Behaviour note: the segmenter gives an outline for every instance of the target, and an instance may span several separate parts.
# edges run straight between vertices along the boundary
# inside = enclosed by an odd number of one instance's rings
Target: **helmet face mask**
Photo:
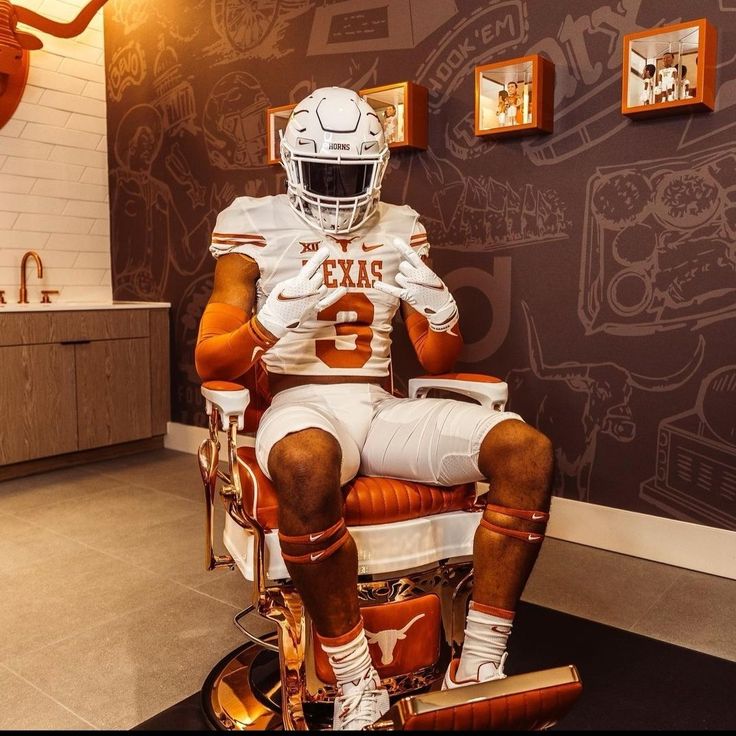
[[[386,169],[389,153],[379,118],[368,104],[353,91],[342,88],[332,87],[317,90],[296,106],[281,137],[281,162],[286,172],[289,201],[299,216],[309,224],[327,233],[347,233],[360,227],[375,211],[379,202],[381,182]]]

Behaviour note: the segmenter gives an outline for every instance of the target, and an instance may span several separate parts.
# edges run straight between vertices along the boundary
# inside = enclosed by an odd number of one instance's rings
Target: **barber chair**
[[[343,487],[344,517],[359,551],[359,597],[372,659],[391,697],[392,707],[372,730],[542,730],[555,724],[572,706],[583,688],[576,667],[569,665],[441,692],[441,681],[451,657],[459,655],[472,583],[472,545],[482,510],[476,502],[475,484],[441,488],[392,478],[357,477]],[[312,623],[291,581],[279,549],[276,492],[257,465],[253,446],[239,446],[239,431],[253,432],[267,403],[266,393],[229,382],[207,382],[201,388],[209,418],[209,436],[199,447],[199,463],[206,493],[206,562],[208,569],[237,567],[252,586],[253,600],[234,620],[248,641],[215,666],[201,690],[203,710],[214,728],[224,730],[328,730],[331,726],[335,681],[328,661],[316,640]],[[497,378],[471,374],[449,374],[409,380],[409,396],[422,398],[435,389],[461,395],[499,412],[504,409],[508,386]],[[225,506],[224,544],[227,554],[215,554],[213,505],[218,494]],[[275,633],[257,636],[242,621],[253,612],[275,624]],[[227,435],[227,470],[219,467],[220,430]],[[263,385],[264,373],[257,364],[246,385]]]

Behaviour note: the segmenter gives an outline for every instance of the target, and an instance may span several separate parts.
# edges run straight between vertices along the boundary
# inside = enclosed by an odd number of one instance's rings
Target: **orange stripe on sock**
[[[342,646],[352,641],[359,636],[363,628],[363,622],[361,618],[356,625],[344,634],[334,637],[326,637],[316,632],[317,637],[321,645],[332,647]]]
[[[515,612],[478,602],[474,600],[470,602],[470,608],[479,612],[510,620],[514,620]]]

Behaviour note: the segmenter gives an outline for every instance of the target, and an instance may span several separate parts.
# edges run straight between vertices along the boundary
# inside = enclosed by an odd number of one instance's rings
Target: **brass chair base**
[[[279,672],[278,654],[260,647],[251,641],[232,651],[214,667],[206,679],[201,692],[202,709],[211,726],[217,730],[259,731],[270,730],[282,730],[283,726],[281,715],[280,694],[281,686]]]
[[[281,687],[278,654],[250,641],[233,651],[216,664],[206,679],[201,692],[201,705],[208,722],[215,730],[236,731],[251,731],[284,730],[281,714]],[[310,730],[327,730],[331,728],[333,711],[331,703],[304,703],[304,714]]]

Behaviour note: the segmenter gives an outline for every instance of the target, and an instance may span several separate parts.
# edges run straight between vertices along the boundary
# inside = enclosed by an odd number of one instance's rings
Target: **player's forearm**
[[[412,313],[407,316],[405,323],[409,337],[414,347],[418,359],[423,368],[429,373],[436,374],[448,372],[452,369],[459,355],[463,342],[457,325],[450,331],[439,332],[431,329],[427,320],[424,316],[417,313]]]
[[[258,322],[255,317],[248,319],[244,310],[228,304],[220,303],[208,303],[201,320],[197,345],[195,351],[195,365],[198,374],[203,381],[212,380],[233,380],[243,375],[257,360],[262,353],[277,342]]]

